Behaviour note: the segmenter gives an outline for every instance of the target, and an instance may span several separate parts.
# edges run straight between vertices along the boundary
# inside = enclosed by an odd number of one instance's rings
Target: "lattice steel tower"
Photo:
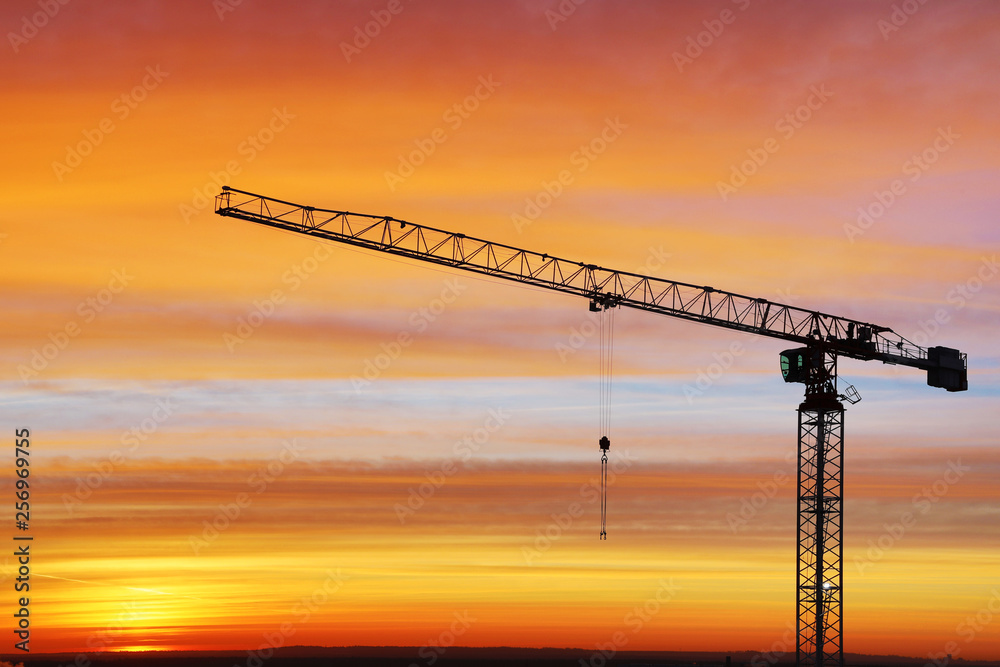
[[[781,358],[786,381],[797,381],[794,372],[800,373],[806,385],[806,397],[798,408],[797,567],[797,666],[843,667],[842,642],[842,569],[843,551],[842,528],[842,489],[844,409],[841,399],[858,400],[852,388],[847,396],[839,396],[836,387],[836,356],[824,351],[822,345],[814,345],[798,351],[788,351]],[[792,365],[797,361],[803,362],[797,369]]]

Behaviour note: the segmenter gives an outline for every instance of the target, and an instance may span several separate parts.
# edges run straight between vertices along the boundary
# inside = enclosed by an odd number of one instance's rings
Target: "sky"
[[[992,2],[848,2],[513,0],[490,2],[187,0],[97,3],[13,0],[0,6],[3,91],[0,235],[0,420],[5,430],[30,429],[30,522],[31,548],[31,652],[227,648],[252,652],[278,644],[421,646],[424,665],[447,644],[675,650],[786,651],[794,618],[796,412],[803,387],[781,382],[777,356],[789,344],[644,312],[619,312],[615,327],[608,541],[599,541],[599,335],[585,300],[313,240],[212,213],[222,185],[314,206],[391,216],[590,263],[723,289],[882,325],[923,346],[944,345],[968,353],[970,391],[953,394],[928,387],[921,371],[845,359],[839,374],[864,397],[845,416],[844,650],[863,653],[1000,659],[1000,551],[997,442],[1000,206],[999,6]],[[16,556],[0,558],[4,613],[16,612]],[[12,459],[3,470],[6,489],[17,479]]]

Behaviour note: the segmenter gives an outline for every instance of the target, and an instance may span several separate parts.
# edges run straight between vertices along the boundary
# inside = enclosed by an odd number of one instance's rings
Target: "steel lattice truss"
[[[844,411],[842,407],[810,409],[804,406],[799,409],[799,450],[797,580],[798,666],[842,667],[842,456]]]
[[[216,199],[216,213],[223,215],[352,245],[587,297],[609,305],[621,305],[804,344],[822,340],[829,351],[841,356],[929,369],[927,350],[884,327],[712,288],[599,267],[383,216],[314,208],[226,187]]]

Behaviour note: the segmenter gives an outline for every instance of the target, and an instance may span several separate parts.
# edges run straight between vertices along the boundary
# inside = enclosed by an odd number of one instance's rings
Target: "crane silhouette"
[[[797,666],[843,666],[842,607],[842,534],[844,401],[855,404],[860,398],[852,386],[839,393],[837,386],[837,362],[840,357],[898,365],[927,371],[927,385],[955,392],[968,390],[966,354],[945,346],[922,348],[885,327],[702,286],[599,267],[389,217],[315,208],[227,187],[216,198],[216,213],[313,237],[584,297],[593,311],[627,307],[792,342],[799,346],[780,353],[780,368],[784,381],[805,384],[805,396],[798,408],[797,573]],[[604,535],[604,502],[602,498],[602,539]]]

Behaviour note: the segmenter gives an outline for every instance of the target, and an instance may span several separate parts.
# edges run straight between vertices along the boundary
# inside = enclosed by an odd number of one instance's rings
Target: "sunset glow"
[[[5,46],[0,275],[3,426],[31,429],[31,653],[251,649],[263,646],[428,646],[449,632],[458,646],[593,647],[623,632],[628,650],[764,651],[782,644],[795,620],[796,414],[803,386],[782,383],[777,355],[791,344],[634,310],[616,314],[608,541],[599,541],[598,334],[586,300],[316,240],[213,214],[214,198],[223,184],[313,206],[390,216],[585,262],[723,289],[884,325],[922,346],[951,346],[969,354],[969,392],[931,389],[919,370],[844,359],[839,373],[864,396],[845,416],[844,651],[926,657],[954,641],[965,659],[1000,659],[1000,451],[997,447],[1000,205],[1000,5],[972,0],[921,3],[909,14],[892,2],[799,3],[589,0],[270,2],[266,0],[63,4],[38,27],[39,2],[16,0],[0,7]],[[17,559],[1,558],[8,624],[16,604]],[[13,459],[3,471],[7,489],[16,481]]]

